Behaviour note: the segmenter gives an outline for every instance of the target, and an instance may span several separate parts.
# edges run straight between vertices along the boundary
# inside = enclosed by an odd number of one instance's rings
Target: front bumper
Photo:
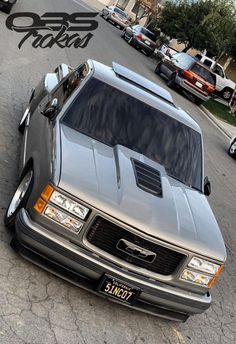
[[[130,284],[142,289],[143,291],[139,297],[132,306],[126,304],[119,300],[109,299],[115,302],[125,305],[132,308],[165,318],[173,320],[186,321],[189,315],[198,314],[203,312],[210,307],[212,297],[208,294],[202,295],[181,290],[162,283],[151,281],[124,270],[94,255],[90,252],[47,230],[32,220],[24,208],[18,214],[16,220],[16,234],[11,246],[27,259],[55,274],[75,284],[102,296],[106,297],[97,292],[97,287],[105,273],[125,283]]]
[[[109,19],[110,21],[114,23],[114,24],[119,26],[124,29],[124,28],[128,27],[129,24],[125,24],[123,21],[116,17],[110,16]]]
[[[179,76],[177,76],[176,79],[176,84],[180,86],[180,87],[184,89],[198,98],[204,101],[208,101],[210,98],[209,94],[203,93],[195,87]]]

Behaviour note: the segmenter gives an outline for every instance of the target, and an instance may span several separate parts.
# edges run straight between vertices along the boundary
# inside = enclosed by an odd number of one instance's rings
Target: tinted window
[[[200,61],[202,57],[202,55],[200,54],[196,54],[195,57]]]
[[[151,40],[155,42],[156,40],[156,39],[155,35],[151,32],[145,29],[146,28],[141,28],[141,30],[140,30],[142,34],[143,34]]]
[[[120,9],[116,7],[114,8],[114,12],[115,12],[126,18],[127,18],[127,14],[123,11]]]
[[[202,157],[201,154],[201,138],[200,134],[171,117],[133,97],[111,86],[96,79],[91,79],[83,88],[63,118],[63,122],[74,129],[83,133],[110,146],[122,145],[134,151],[144,155],[154,161],[158,162],[166,168],[167,173],[189,185],[201,190]]]
[[[217,65],[213,68],[213,72],[222,77],[223,79],[225,77],[224,73],[221,67],[222,66]]]
[[[204,65],[210,68],[212,65],[212,61],[205,59],[203,63]]]
[[[197,63],[191,68],[192,71],[198,75],[203,79],[209,83],[213,85],[215,85],[215,81],[213,76],[211,72],[207,69],[205,68],[201,65]]]
[[[194,60],[190,55],[183,53],[175,53],[177,54],[173,54],[173,61],[175,65],[182,69],[189,69],[192,65],[194,61]]]

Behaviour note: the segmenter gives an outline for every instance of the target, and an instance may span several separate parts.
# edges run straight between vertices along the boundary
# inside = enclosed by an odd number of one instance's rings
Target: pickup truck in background
[[[222,98],[227,101],[230,101],[231,98],[234,90],[236,86],[235,82],[234,82],[227,77],[224,70],[222,66],[214,60],[204,55],[198,54],[195,57],[204,65],[208,68],[214,73],[216,77],[215,94],[216,95]]]

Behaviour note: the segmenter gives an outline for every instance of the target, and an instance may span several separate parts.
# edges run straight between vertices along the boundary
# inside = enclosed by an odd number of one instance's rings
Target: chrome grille
[[[181,253],[142,238],[127,230],[101,217],[96,217],[87,234],[87,239],[89,243],[110,254],[138,267],[144,268],[153,272],[164,275],[172,275],[186,256]],[[138,248],[137,251],[133,250],[133,254],[125,250],[118,247],[121,240],[132,244]],[[137,256],[136,252],[140,252],[139,248],[143,248],[143,252]],[[154,256],[154,259],[149,259],[151,252]],[[145,259],[142,258],[144,254]]]

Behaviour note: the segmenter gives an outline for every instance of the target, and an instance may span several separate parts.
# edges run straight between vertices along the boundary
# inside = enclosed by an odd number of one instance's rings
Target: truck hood
[[[172,178],[168,177],[164,168],[157,163],[123,146],[110,147],[76,131],[61,124],[61,176],[58,187],[84,201],[89,205],[151,236],[196,253],[221,261],[226,260],[226,252],[222,236],[206,197],[201,193],[188,187]],[[163,192],[163,197],[158,197],[137,187],[135,174],[131,158],[138,160],[154,168],[160,172]]]

